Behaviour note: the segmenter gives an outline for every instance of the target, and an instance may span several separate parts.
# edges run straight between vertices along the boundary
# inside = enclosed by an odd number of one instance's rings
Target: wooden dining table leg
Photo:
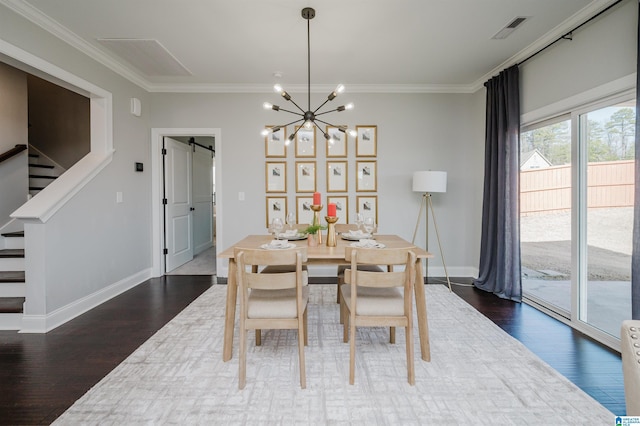
[[[223,346],[223,361],[225,362],[231,360],[233,347],[233,340],[235,320],[237,293],[237,283],[236,279],[237,265],[234,258],[230,258],[229,263],[227,285],[227,292],[225,312],[224,337]]]
[[[421,259],[417,259],[416,264],[416,281],[414,287],[415,299],[419,333],[421,356],[423,360],[429,362],[430,360],[430,350],[428,324],[424,283],[424,279]]]

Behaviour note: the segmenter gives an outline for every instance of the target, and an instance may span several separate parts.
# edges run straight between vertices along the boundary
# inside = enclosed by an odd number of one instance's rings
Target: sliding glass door
[[[521,136],[520,193],[522,280],[525,300],[550,312],[606,343],[618,339],[621,321],[631,316],[631,262],[634,180],[635,100],[628,96],[579,110],[523,129]]]
[[[585,253],[580,264],[584,272],[579,275],[583,278],[579,283],[579,320],[610,335],[619,337],[621,321],[631,318],[631,263],[634,185],[635,104],[635,100],[598,109],[579,115],[581,142],[586,159],[580,192],[580,210],[585,215],[578,233],[582,236],[579,253]]]

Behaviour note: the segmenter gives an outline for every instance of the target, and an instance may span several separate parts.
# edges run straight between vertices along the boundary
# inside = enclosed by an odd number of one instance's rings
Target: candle
[[[314,192],[313,197],[313,205],[321,205],[321,194],[318,192]]]
[[[331,217],[335,217],[336,215],[336,204],[334,203],[329,203],[327,209],[327,215]]]

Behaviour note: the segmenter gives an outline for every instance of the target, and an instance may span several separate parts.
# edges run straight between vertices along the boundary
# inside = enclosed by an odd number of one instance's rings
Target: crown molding
[[[132,68],[127,66],[88,43],[76,34],[23,0],[0,0],[0,3],[113,71],[148,92],[163,93],[265,93],[273,92],[271,86],[259,84],[156,83],[151,82]],[[484,83],[503,70],[518,63],[560,37],[617,1],[618,0],[595,0],[530,45],[496,67],[471,84],[354,84],[349,86],[349,92],[356,93],[474,93],[484,87]],[[334,86],[316,85],[310,88],[313,93],[326,93],[334,89]],[[291,93],[306,93],[307,85],[291,85],[286,88]]]

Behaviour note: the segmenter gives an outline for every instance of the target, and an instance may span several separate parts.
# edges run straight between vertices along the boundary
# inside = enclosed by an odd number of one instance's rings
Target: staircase
[[[34,196],[57,178],[64,170],[57,166],[45,156],[38,153],[34,148],[30,146],[29,151],[29,192],[30,196]]]
[[[0,235],[0,330],[19,330],[21,326],[26,289],[25,276],[24,232],[9,232]]]

